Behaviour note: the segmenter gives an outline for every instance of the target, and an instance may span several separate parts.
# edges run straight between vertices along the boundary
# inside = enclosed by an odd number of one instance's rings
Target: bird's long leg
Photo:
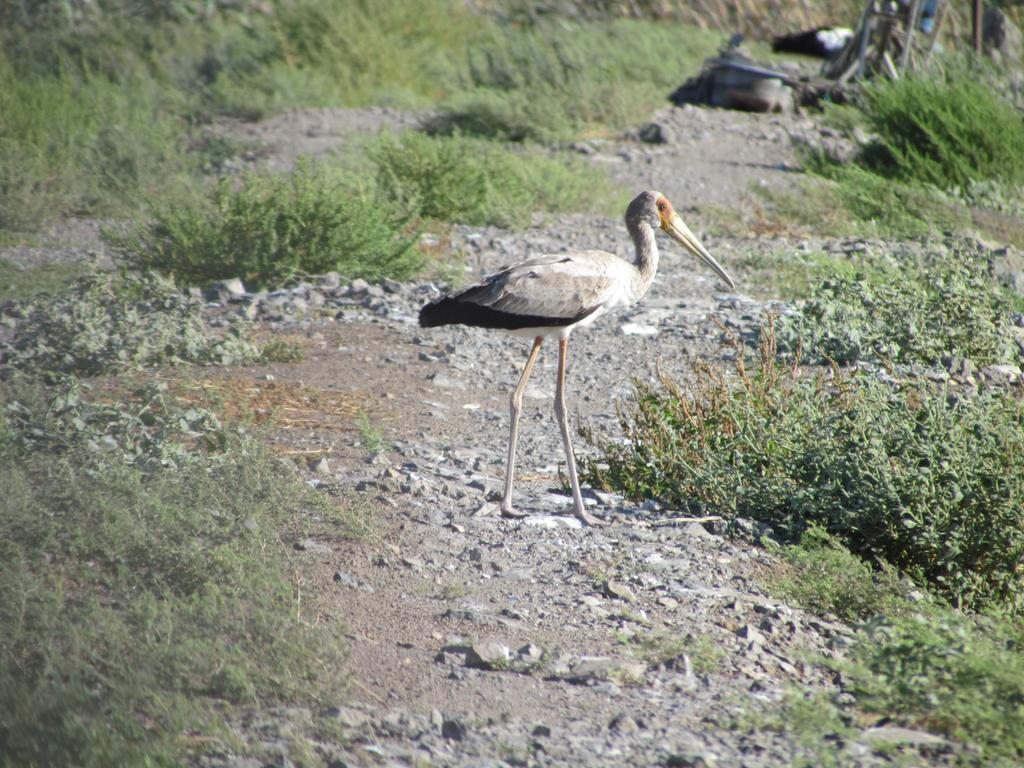
[[[500,507],[502,514],[514,514],[512,503],[512,490],[518,430],[518,425],[521,412],[523,395],[527,382],[538,356],[543,339],[542,335],[534,338],[533,346],[516,387],[510,398],[510,412],[511,422],[505,483],[503,497]]]
[[[559,354],[558,375],[555,402],[555,415],[560,427],[563,440],[573,497],[575,516],[587,525],[604,525],[605,523],[586,512],[583,504],[574,454],[571,442],[564,395],[568,347],[568,337],[559,340]]]

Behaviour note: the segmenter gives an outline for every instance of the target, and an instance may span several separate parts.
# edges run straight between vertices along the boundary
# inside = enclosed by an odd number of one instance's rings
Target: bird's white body
[[[589,524],[600,522],[584,510],[571,442],[564,394],[569,336],[574,328],[591,324],[606,313],[632,304],[646,293],[656,273],[659,257],[655,233],[660,227],[715,270],[731,288],[734,282],[692,234],[662,195],[654,191],[641,193],[630,204],[626,213],[626,225],[637,252],[632,263],[610,253],[592,250],[538,256],[502,269],[469,286],[436,298],[421,309],[419,319],[422,327],[459,324],[504,330],[535,339],[518,384],[509,400],[511,421],[505,487],[501,507],[503,514],[514,514],[511,501],[518,426],[524,389],[545,337],[559,340],[559,360],[554,412],[563,438],[576,517]]]

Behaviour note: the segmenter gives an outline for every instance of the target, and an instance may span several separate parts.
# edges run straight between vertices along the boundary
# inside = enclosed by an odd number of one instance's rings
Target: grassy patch
[[[881,618],[864,625],[851,651],[849,665],[840,665],[846,679],[846,687],[859,710],[895,719],[902,723],[937,733],[979,749],[978,765],[1018,764],[1024,757],[1024,665],[1021,653],[1024,642],[1022,626],[1003,621],[965,617],[948,610],[928,615],[917,614],[894,620]]]
[[[206,284],[217,279],[236,277],[259,286],[278,284],[297,275],[337,271],[346,276],[377,280],[384,277],[407,278],[421,267],[422,262],[407,227],[409,217],[380,195],[362,192],[322,168],[304,164],[288,175],[252,174],[239,185],[224,180],[205,203],[197,206],[166,206],[155,210],[151,221],[129,236],[108,235],[126,263],[135,268],[161,270],[184,284]]]
[[[698,674],[712,674],[719,668],[724,652],[705,636],[698,637],[688,634],[683,638],[674,633],[658,632],[636,633],[620,640],[635,655],[649,665],[685,671],[689,662],[689,669]]]
[[[883,614],[892,616],[904,614],[913,606],[906,598],[907,588],[893,568],[882,562],[881,568],[875,568],[852,553],[820,527],[812,526],[802,535],[798,544],[788,546],[782,551],[792,569],[775,576],[774,585],[780,592],[819,614],[831,613],[846,621],[855,621]]]
[[[70,77],[17,76],[11,66],[0,56],[0,77],[6,84],[0,92],[0,228],[14,230],[34,229],[41,223],[61,215],[115,215],[138,209],[139,201],[158,193],[163,196],[187,196],[187,180],[194,169],[184,151],[182,123],[167,113],[159,92],[152,84],[129,81],[118,83],[90,76]]]
[[[528,224],[534,212],[551,213],[602,210],[611,204],[606,195],[595,191],[608,188],[606,176],[577,161],[548,156],[535,151],[511,151],[477,140],[405,134],[399,137],[384,135],[370,151],[383,197],[392,200],[423,218],[478,225],[521,226]]]
[[[771,524],[792,541],[813,524],[824,528],[857,555],[898,568],[955,603],[966,606],[1002,605],[1015,612],[1022,610],[1019,562],[1024,553],[1024,479],[1016,470],[1024,455],[1024,413],[1011,395],[994,390],[971,398],[953,399],[924,385],[897,390],[865,375],[808,376],[777,361],[767,333],[756,370],[748,371],[739,353],[735,378],[708,364],[696,366],[696,382],[684,387],[663,377],[659,386],[637,382],[634,401],[620,415],[626,441],[601,443],[602,458],[586,463],[585,474],[593,484],[618,490],[633,498],[659,498],[675,508],[706,507],[722,515],[748,517]]]
[[[350,531],[332,504],[303,484],[286,465],[253,442],[226,431],[214,447],[191,434],[197,414],[165,398],[97,405],[70,396],[69,391],[4,387],[0,437],[0,560],[0,620],[6,630],[0,638],[0,752],[16,764],[71,765],[179,764],[187,752],[217,743],[221,706],[319,701],[336,694],[343,654],[336,629],[307,618],[305,599],[300,605],[291,538],[314,527],[334,536]],[[148,429],[154,440],[144,449],[135,427]]]
[[[855,227],[839,228],[840,233],[878,234],[905,238],[946,232],[967,226],[971,223],[968,209],[922,185],[880,176],[858,165],[839,165],[820,156],[806,156],[803,163],[809,171],[831,182],[825,192],[829,207],[837,204],[868,229]],[[813,226],[813,213],[804,210],[797,219]],[[784,210],[790,210],[800,202],[791,199],[788,203],[776,203]]]
[[[91,375],[133,366],[145,366],[171,362],[229,363],[254,360],[259,352],[247,339],[245,327],[235,322],[224,335],[213,334],[202,321],[199,301],[182,295],[169,281],[152,273],[119,275],[94,269],[80,278],[69,291],[52,297],[42,297],[14,310],[17,316],[13,340],[1,349],[6,364],[48,375],[62,374]]]
[[[681,73],[696,70],[704,58],[713,54],[720,41],[717,35],[693,29],[681,36],[676,25],[647,21],[623,19],[599,23],[538,22],[523,28],[511,26],[490,29],[469,51],[466,87],[442,103],[437,117],[427,129],[439,133],[459,133],[513,141],[567,138],[580,133],[617,130],[641,123],[680,82]]]
[[[747,725],[791,734],[805,747],[806,755],[797,765],[816,766],[860,765],[862,758],[848,746],[856,742],[901,764],[920,764],[936,746],[919,752],[911,747],[873,746],[859,735],[864,727],[902,726],[934,733],[953,741],[954,756],[950,765],[1016,767],[1024,756],[1023,722],[1020,704],[1024,697],[1024,671],[1020,651],[1024,636],[1020,623],[986,617],[973,617],[933,606],[926,611],[906,609],[900,617],[875,616],[861,624],[849,642],[844,659],[824,662],[843,676],[839,695],[806,695],[794,691],[769,712],[753,716]]]

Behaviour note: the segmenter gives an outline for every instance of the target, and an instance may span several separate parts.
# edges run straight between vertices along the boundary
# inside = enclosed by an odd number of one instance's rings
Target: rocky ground
[[[267,438],[297,460],[311,483],[368,511],[372,532],[364,541],[298,540],[302,590],[350,644],[349,686],[320,708],[255,709],[232,717],[232,729],[257,757],[239,757],[236,750],[206,754],[196,762],[203,766],[322,765],[554,766],[558,765],[779,766],[816,763],[815,747],[778,730],[777,705],[787,692],[835,691],[838,681],[818,660],[841,653],[850,628],[773,596],[771,577],[786,566],[759,542],[764,532],[743,521],[731,528],[585,489],[586,504],[610,526],[584,529],[569,513],[572,504],[561,488],[562,444],[551,414],[556,359],[547,347],[527,389],[516,482],[516,504],[526,517],[506,520],[498,512],[508,425],[508,397],[528,352],[528,340],[457,327],[422,330],[416,326],[416,309],[440,290],[435,284],[342,284],[330,276],[293,289],[255,296],[228,282],[210,296],[214,303],[257,319],[263,332],[291,340],[304,349],[304,361],[203,373],[242,382],[247,393],[288,391],[303,407],[280,420]],[[684,377],[696,357],[723,357],[722,332],[752,333],[768,308],[780,309],[739,266],[741,254],[800,243],[704,236],[704,244],[737,279],[738,293],[724,294],[710,273],[666,239],[659,276],[642,304],[573,335],[568,388],[571,419],[612,437],[618,433],[615,405],[629,399],[632,378],[651,379],[657,370]],[[793,190],[797,176],[791,136],[823,135],[808,118],[669,108],[652,117],[663,129],[658,145],[629,139],[590,142],[579,149],[628,190],[655,188],[666,193],[699,235],[702,205],[741,208],[752,185]],[[622,221],[571,215],[524,232],[459,228],[453,237],[471,275],[535,253],[594,246],[626,255],[630,246]],[[410,124],[406,116],[381,110],[316,110],[240,129],[264,144],[252,161],[286,168],[300,152],[332,152],[361,131]],[[859,739],[833,747],[853,765],[882,764],[898,755],[909,764],[940,764],[948,746],[935,736],[867,723]],[[594,450],[577,437],[579,454]]]

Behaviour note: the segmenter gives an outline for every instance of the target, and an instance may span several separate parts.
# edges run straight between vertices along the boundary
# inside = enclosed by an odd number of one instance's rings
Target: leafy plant
[[[8,442],[26,454],[45,453],[56,456],[74,453],[120,461],[142,467],[179,467],[196,463],[212,452],[222,451],[228,446],[229,433],[212,412],[202,408],[184,407],[168,395],[166,385],[155,383],[146,384],[112,400],[72,376],[44,394],[24,383],[8,386],[4,415],[8,431]]]
[[[227,180],[219,184],[206,204],[194,207],[166,207],[155,210],[152,220],[130,236],[107,235],[127,264],[138,269],[156,269],[172,275],[179,283],[204,284],[217,279],[237,277],[258,285],[279,284],[299,273],[320,274],[335,270],[349,277],[404,279],[419,270],[423,261],[414,245],[415,239],[407,230],[408,218],[383,196],[363,193],[332,177],[326,170],[307,164],[284,176],[252,174],[239,185]]]
[[[246,328],[236,320],[223,336],[211,332],[201,318],[201,302],[183,295],[168,280],[153,273],[128,273],[121,275],[95,269],[83,276],[66,292],[52,297],[41,297],[16,310],[13,340],[0,349],[4,362],[16,368],[47,375],[64,374],[93,375],[132,366],[143,366],[180,361],[223,364],[253,360],[259,355],[256,347],[246,339]]]
[[[707,507],[722,515],[753,518],[773,525],[784,537],[794,541],[811,526],[820,526],[861,558],[899,568],[957,605],[977,607],[996,604],[1016,613],[1022,611],[1020,562],[1024,554],[1024,478],[1016,469],[1024,458],[1024,413],[1009,393],[993,391],[958,400],[921,385],[898,390],[865,375],[807,376],[777,360],[771,332],[764,333],[758,369],[751,373],[739,353],[735,378],[706,363],[696,366],[694,382],[685,387],[662,376],[659,386],[636,381],[634,400],[620,415],[625,442],[599,442],[601,458],[585,462],[585,475],[596,485],[618,490],[633,498],[658,498],[677,508]]]
[[[907,263],[903,269],[884,273],[874,272],[871,279],[863,273],[847,276],[834,275],[822,281],[796,316],[784,318],[779,325],[779,336],[785,348],[794,349],[798,343],[819,360],[827,358],[843,364],[866,360],[889,365],[915,363],[937,365],[945,355],[965,357],[980,365],[1020,360],[1024,354],[1013,331],[1008,303],[995,289],[990,265],[979,253],[957,245],[950,251],[938,251],[925,258],[923,264]]]

